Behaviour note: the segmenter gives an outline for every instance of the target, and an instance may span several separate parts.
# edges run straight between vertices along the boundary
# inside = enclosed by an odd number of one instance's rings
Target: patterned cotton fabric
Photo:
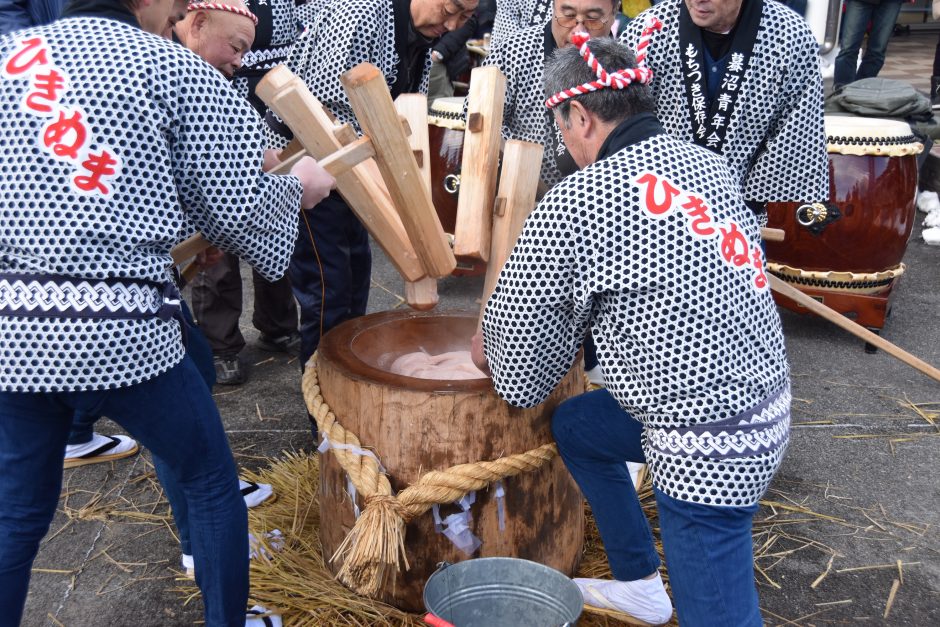
[[[505,40],[515,33],[534,25],[544,24],[553,16],[553,0],[498,0],[496,14],[491,35],[491,46],[495,47],[502,44]]]
[[[361,135],[361,131],[340,81],[340,76],[360,63],[367,62],[377,66],[391,89],[396,80],[399,55],[396,49],[394,12],[391,0],[335,0],[317,12],[313,22],[295,44],[287,63],[288,68],[302,79],[315,97],[330,110],[340,123],[350,123]],[[271,147],[283,148],[289,141],[272,129],[268,137]],[[426,93],[431,62],[428,50],[419,92]]]
[[[544,52],[545,22],[512,34],[483,61],[483,66],[497,66],[505,76],[507,84],[503,116],[503,133],[506,139],[516,139],[535,143],[544,146],[541,178],[550,187],[563,177],[557,165],[558,154],[567,150],[553,117],[545,106],[545,97],[543,85],[544,73]]]
[[[723,153],[746,199],[765,202],[821,200],[829,196],[828,165],[823,124],[823,87],[818,58],[818,45],[802,17],[777,2],[765,1],[757,38],[735,110],[730,119]],[[651,16],[658,17],[664,25],[662,30],[653,34],[648,50],[647,64],[653,71],[651,90],[657,104],[657,115],[666,130],[677,137],[692,141],[692,131],[682,74],[678,22],[680,0],[665,0],[636,17],[620,37],[621,42],[635,49],[641,32]]]
[[[263,135],[258,116],[215,70],[181,46],[111,19],[85,17],[68,19],[0,39],[0,128],[5,144],[0,160],[0,276],[38,275],[81,279],[135,279],[161,285],[170,280],[171,247],[194,226],[219,246],[244,258],[270,280],[282,276],[294,244],[301,187],[296,178],[261,174]],[[0,391],[65,391],[120,387],[142,382],[172,368],[184,355],[177,321],[0,316]]]
[[[295,15],[296,19],[302,24],[303,28],[309,27],[313,22],[319,10],[328,5],[333,0],[312,0],[300,3],[296,6]]]
[[[256,31],[256,38],[250,50],[243,55],[242,65],[232,83],[242,97],[247,98],[249,94],[249,80],[243,75],[247,72],[268,70],[285,61],[292,45],[302,28],[297,14],[304,5],[298,6],[295,0],[247,0],[248,9],[257,15],[270,15],[271,24],[264,29],[270,29],[270,41],[260,41]],[[265,11],[259,11],[259,4],[268,5]]]
[[[789,421],[788,369],[781,324],[763,273],[757,221],[743,202],[722,157],[662,133],[625,148],[557,183],[531,214],[486,306],[483,326],[486,352],[497,392],[513,405],[532,406],[544,400],[572,365],[588,328],[592,330],[608,390],[645,428],[644,448],[655,485],[675,499],[714,505],[753,504],[765,490],[785,451]],[[759,424],[757,430],[729,441],[739,427],[717,424],[735,418],[732,423]],[[769,409],[758,406],[776,393],[783,398]],[[667,181],[678,192],[668,203]],[[650,447],[649,436],[658,435],[659,448]],[[659,215],[647,208],[666,207]]]

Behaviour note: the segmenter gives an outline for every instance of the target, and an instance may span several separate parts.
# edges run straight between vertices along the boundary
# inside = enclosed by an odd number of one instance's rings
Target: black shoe
[[[271,352],[280,352],[289,354],[295,356],[299,355],[301,341],[301,337],[300,333],[295,331],[287,335],[277,337],[273,337],[262,334],[257,341],[257,345],[260,349]]]
[[[220,356],[215,356],[213,360],[216,373],[216,383],[220,385],[239,385],[245,382],[245,375],[240,361],[237,356],[232,357]]]
[[[935,110],[940,109],[940,77],[936,76],[931,76],[931,99],[932,109]]]

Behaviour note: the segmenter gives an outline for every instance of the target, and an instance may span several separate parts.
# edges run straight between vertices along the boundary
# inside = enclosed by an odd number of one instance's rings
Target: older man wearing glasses
[[[541,144],[545,147],[541,171],[542,182],[549,188],[564,177],[578,169],[565,146],[558,128],[545,106],[545,99],[542,87],[545,61],[559,48],[570,46],[572,33],[587,32],[593,38],[610,36],[619,4],[618,0],[555,0],[552,8],[553,16],[541,24],[518,31],[505,38],[484,61],[483,66],[497,66],[507,79],[503,121],[504,129],[503,133],[505,137]]]

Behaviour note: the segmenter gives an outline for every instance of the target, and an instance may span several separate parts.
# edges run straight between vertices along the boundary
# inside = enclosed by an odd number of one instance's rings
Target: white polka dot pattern
[[[559,151],[565,149],[553,117],[546,107],[543,84],[544,72],[544,23],[513,33],[485,59],[482,66],[497,66],[506,77],[507,83],[503,117],[503,133],[506,138],[532,142],[544,146],[541,178],[550,187],[563,178],[556,164],[557,153],[550,148],[557,144]]]
[[[769,290],[756,287],[756,270],[728,262],[723,255],[721,227],[737,223],[749,249],[759,255],[759,230],[752,214],[742,201],[723,158],[662,133],[618,152],[559,182],[532,213],[486,307],[484,325],[485,347],[497,392],[511,404],[530,407],[544,400],[569,369],[590,326],[609,391],[647,430],[681,428],[727,420],[753,407],[787,386],[788,369],[780,321]],[[719,460],[658,453],[643,443],[656,486],[677,499],[720,505],[751,504],[763,492],[783,453],[785,443],[774,451],[750,457]],[[645,209],[644,175],[652,175],[704,200],[717,233],[705,238],[696,234],[696,216],[675,206],[658,217]],[[662,202],[664,189],[657,186],[654,198]]]
[[[810,201],[828,198],[828,162],[823,124],[823,86],[819,68],[818,45],[802,17],[777,2],[769,1],[763,3],[763,14],[736,108],[730,120],[723,152],[747,199],[757,201]],[[666,130],[677,137],[692,141],[692,131],[682,76],[678,21],[680,0],[666,0],[635,17],[621,36],[621,41],[635,49],[642,29],[652,15],[662,20],[664,29],[653,35],[648,50],[647,64],[653,71],[651,90],[657,104],[657,115]]]
[[[553,15],[553,0],[498,0],[496,13],[491,36],[491,45],[495,47],[517,32],[534,25],[544,25]]]
[[[390,88],[395,82],[399,57],[396,48],[394,14],[391,0],[336,0],[320,9],[308,29],[296,42],[287,62],[288,68],[302,79],[315,97],[342,123],[349,123],[360,133],[362,133],[340,81],[341,74],[365,61],[378,67]],[[281,148],[288,144],[285,138],[270,130],[268,134],[269,143],[272,147]],[[431,62],[428,50],[420,89],[420,93],[427,93],[428,77]]]
[[[39,36],[48,44],[49,64],[68,77],[56,107],[81,109],[87,116],[89,135],[96,144],[112,148],[120,161],[120,172],[109,182],[113,189],[109,197],[76,193],[69,184],[75,166],[40,149],[44,119],[20,107],[35,78],[0,76],[0,131],[5,141],[0,161],[0,275],[39,274],[93,279],[126,278],[164,283],[170,279],[170,250],[188,225],[197,227],[213,242],[247,260],[269,278],[278,278],[285,271],[296,236],[296,214],[301,191],[297,178],[261,175],[263,136],[258,117],[217,72],[181,46],[114,20],[86,17],[69,19],[0,39],[0,64],[20,49],[24,38]],[[184,354],[177,321],[0,317],[0,389],[7,391],[54,391],[120,387],[147,380],[178,363]]]

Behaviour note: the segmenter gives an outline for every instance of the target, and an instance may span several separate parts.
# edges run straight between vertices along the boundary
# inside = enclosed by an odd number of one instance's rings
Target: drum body
[[[882,314],[867,317],[838,295],[887,296],[893,284],[904,271],[902,260],[913,228],[918,176],[916,155],[922,148],[904,122],[869,118],[826,116],[827,147],[829,154],[830,198],[807,203],[768,203],[768,226],[782,229],[787,233],[783,242],[767,242],[768,269],[780,278],[815,296],[832,296],[827,303],[843,313],[854,313],[865,326],[881,328],[888,307],[882,302]]]
[[[455,97],[435,99],[430,107],[428,118],[431,188],[432,201],[444,231],[450,234],[454,233],[456,221],[465,128],[464,111],[464,98]],[[486,263],[479,260],[457,257],[457,267],[453,273],[458,276],[476,275],[485,273]]]

